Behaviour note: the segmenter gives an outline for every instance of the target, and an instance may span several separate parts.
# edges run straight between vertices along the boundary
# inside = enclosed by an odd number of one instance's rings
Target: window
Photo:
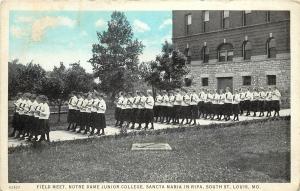
[[[250,13],[252,12],[250,11],[243,11],[242,14],[242,25],[245,26],[249,23],[246,22],[248,22],[248,18]]]
[[[276,85],[276,75],[267,75],[267,85]]]
[[[225,29],[229,28],[229,11],[223,11],[222,14],[222,28]]]
[[[186,34],[190,34],[191,32],[192,17],[192,15],[191,14],[187,14],[185,17],[186,29]]]
[[[243,85],[246,86],[250,86],[251,84],[251,76],[244,76],[242,77],[243,79]]]
[[[251,59],[251,55],[252,47],[250,42],[248,41],[244,41],[242,47],[242,51],[243,59],[245,60],[249,60]]]
[[[203,63],[208,63],[209,59],[209,48],[206,46],[205,45],[202,49],[202,57]]]
[[[234,60],[233,59],[233,48],[232,44],[228,43],[224,43],[220,45],[218,49],[218,58],[219,62],[230,61]]]
[[[276,56],[276,43],[275,38],[272,37],[268,39],[266,45],[267,57],[270,58],[275,58]]]
[[[188,43],[184,51],[184,54],[186,57],[187,58],[186,63],[189,64],[191,63],[191,51],[189,47],[189,45]]]
[[[202,86],[208,86],[208,78],[202,78]]]
[[[270,22],[270,11],[267,11],[266,14],[266,22]]]
[[[208,30],[209,15],[209,11],[203,11],[203,32],[207,32]]]

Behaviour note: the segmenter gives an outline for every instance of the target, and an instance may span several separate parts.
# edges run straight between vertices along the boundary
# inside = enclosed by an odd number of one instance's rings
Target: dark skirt
[[[91,127],[95,128],[96,126],[97,112],[92,112],[91,115],[90,121]]]
[[[221,105],[217,104],[212,104],[212,114],[217,115],[219,112],[220,107],[219,106]]]
[[[224,111],[225,109],[224,114],[225,114],[229,116],[230,115],[232,115],[232,104],[230,103],[224,103]]]
[[[81,112],[79,110],[75,110],[74,115],[74,117],[76,117],[74,120],[74,122],[78,124],[79,126],[81,117]]]
[[[232,114],[233,114],[237,115],[240,114],[240,108],[239,104],[232,104]]]
[[[268,100],[270,101],[265,101],[265,110],[269,112],[273,111],[272,110],[272,101]]]
[[[142,108],[143,109],[139,109],[138,119],[139,117],[138,121],[139,119],[139,123],[145,123],[145,115],[146,109]]]
[[[67,122],[70,123],[74,123],[76,119],[75,112],[76,114],[76,110],[72,109],[69,109],[68,115],[67,118]]]
[[[92,125],[91,118],[92,120],[91,113],[87,112],[85,114],[85,125],[89,127],[93,126]]]
[[[131,117],[131,111],[133,110],[129,109],[123,109],[122,112],[122,121],[130,121]]]
[[[180,117],[183,118],[189,118],[190,114],[190,107],[188,106],[181,106],[181,112],[180,110],[181,114]]]
[[[172,113],[173,111],[172,107],[173,108],[174,107],[166,106],[166,115],[164,116],[169,117],[173,117]]]
[[[31,128],[32,121],[30,117],[31,116],[25,115],[24,116],[24,130],[25,132],[29,132],[30,130],[30,126]]]
[[[12,125],[13,129],[18,130],[19,130],[19,126],[20,120],[19,121],[20,116],[16,111],[13,116]]]
[[[198,118],[198,106],[196,105],[191,105],[189,106],[190,108],[191,113],[190,116],[193,120],[194,119]]]
[[[154,117],[158,117],[159,115],[159,106],[156,105],[153,107]]]
[[[139,109],[138,108],[134,108],[132,109],[131,122],[133,122],[133,123],[137,122],[137,118]]]
[[[97,113],[95,123],[95,128],[98,129],[102,129],[106,128],[106,121],[105,114],[103,113]]]
[[[47,119],[38,119],[37,124],[38,122],[38,127],[36,133],[36,135],[43,135],[50,132],[49,120]]]
[[[206,113],[208,114],[212,114],[213,113],[212,106],[213,105],[212,102],[207,102],[206,105]]]
[[[85,119],[86,121],[86,115],[85,114],[87,113],[83,112],[79,112],[79,114],[78,119],[79,117],[78,124],[80,126],[84,126],[86,122]]]
[[[244,108],[246,111],[250,111],[251,109],[251,101],[249,100],[245,100],[244,103]]]
[[[275,112],[279,112],[280,110],[280,104],[279,100],[273,100],[272,103],[272,108]]]
[[[239,106],[240,106],[240,110],[244,111],[245,109],[246,111],[245,105],[245,101],[240,101]]]
[[[154,109],[145,109],[145,117],[144,115],[145,121],[146,123],[153,122],[154,115],[153,110]]]
[[[23,131],[25,127],[25,115],[20,115],[19,113],[19,120],[18,129],[19,131]]]
[[[255,101],[251,101],[251,111],[256,112],[258,111],[259,101],[257,100],[253,100]]]
[[[136,110],[132,108],[133,109],[129,109],[129,120],[128,118],[129,122],[134,122],[135,120],[135,112]]]
[[[260,99],[258,106],[259,111],[262,112],[266,111],[265,106],[265,101],[261,100]]]
[[[34,116],[28,116],[28,125],[27,123],[28,127],[28,132],[32,134],[34,131],[34,124],[35,126]]]
[[[197,104],[199,113],[202,113],[203,101],[199,101],[201,102],[197,102],[199,103]]]
[[[217,108],[218,106],[217,114],[219,115],[223,115],[225,112],[225,108],[224,104],[218,104]]]
[[[175,115],[176,118],[180,118],[181,116],[180,117],[181,111],[181,106],[179,105],[174,105],[174,109]]]
[[[207,110],[207,102],[203,102],[202,107],[202,112],[203,114],[207,114],[208,113]]]

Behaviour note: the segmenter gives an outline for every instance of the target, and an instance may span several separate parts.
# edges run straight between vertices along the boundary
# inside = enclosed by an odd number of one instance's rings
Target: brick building
[[[248,87],[255,86],[260,87],[277,86],[282,93],[282,103],[289,106],[290,88],[290,20],[289,11],[210,11],[189,10],[185,11],[177,10],[172,12],[173,20],[173,35],[172,39],[175,47],[186,54],[191,68],[191,74],[193,78],[193,84],[197,87],[201,87],[215,89],[219,89],[228,86],[232,88]]]

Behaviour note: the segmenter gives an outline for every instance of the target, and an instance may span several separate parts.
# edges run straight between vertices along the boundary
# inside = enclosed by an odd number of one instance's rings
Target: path
[[[68,131],[60,130],[56,130],[58,131],[52,131],[50,132],[50,136],[51,142],[63,141],[79,139],[85,139],[93,137],[99,137],[97,136],[92,136],[84,135],[81,133],[72,132]],[[30,144],[30,142],[23,140],[16,139],[12,138],[8,138],[8,146],[11,147],[15,147],[21,145],[26,145]],[[233,121],[223,121],[209,120],[199,119],[198,118],[197,123],[202,125],[206,125],[218,123],[229,123]],[[120,129],[115,127],[108,126],[105,130],[105,136],[120,134]],[[155,123],[154,126],[156,130],[159,129],[174,128],[178,127],[178,125]],[[239,119],[241,121],[253,120],[258,119],[264,119],[267,117],[260,117],[240,116]],[[286,116],[290,115],[290,109],[284,109],[280,111],[280,116]],[[139,130],[134,130],[129,129],[126,131],[130,132],[135,131],[141,131]]]

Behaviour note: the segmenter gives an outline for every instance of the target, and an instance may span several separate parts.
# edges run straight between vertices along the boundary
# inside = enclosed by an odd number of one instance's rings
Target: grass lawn
[[[29,147],[22,147],[9,150],[8,162],[9,168],[9,182],[13,183],[18,182],[119,182],[159,182],[163,183],[182,182],[290,182],[290,121],[288,117],[274,120],[265,120],[260,122],[246,123],[241,123],[231,126],[216,125],[212,126],[189,128],[181,128],[181,130],[166,133],[162,131],[138,136],[133,135],[73,141],[53,143],[49,145],[45,144]],[[131,144],[138,142],[158,142],[169,143],[173,150],[169,151],[131,151]]]

